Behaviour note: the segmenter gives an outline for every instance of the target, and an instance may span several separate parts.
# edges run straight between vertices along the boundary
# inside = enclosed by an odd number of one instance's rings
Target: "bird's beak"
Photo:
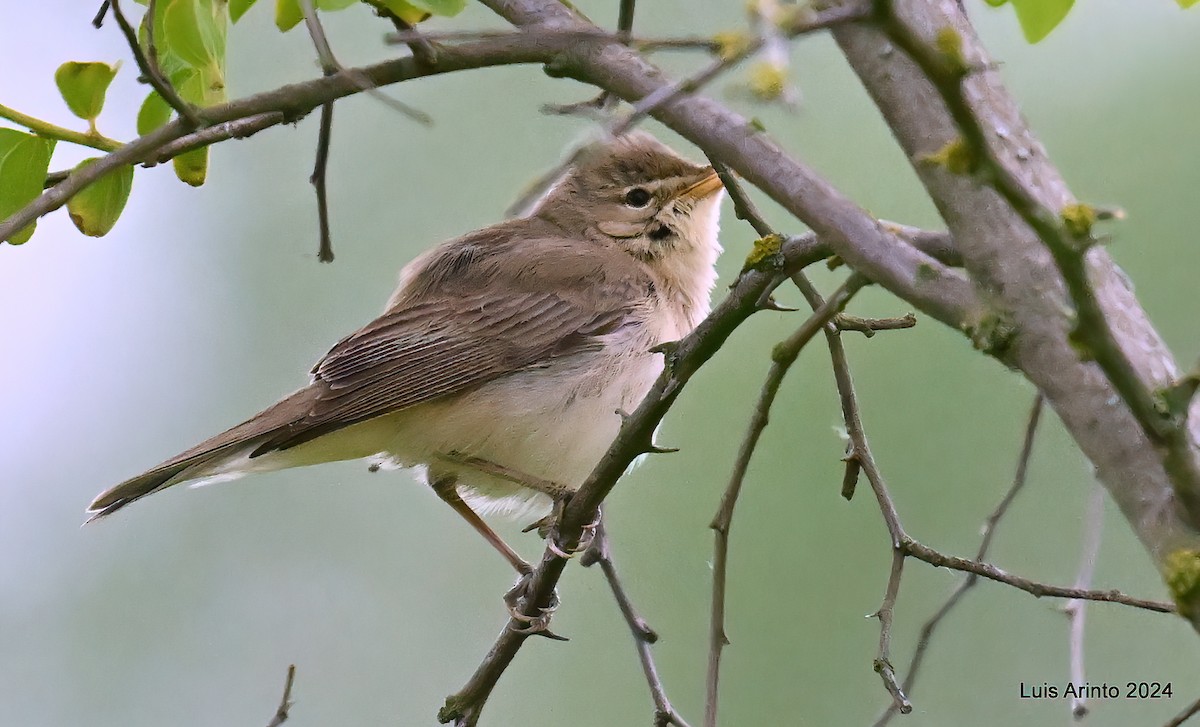
[[[705,175],[697,181],[682,190],[678,195],[681,198],[699,200],[707,197],[720,190],[723,186],[719,177],[715,170],[710,167]]]

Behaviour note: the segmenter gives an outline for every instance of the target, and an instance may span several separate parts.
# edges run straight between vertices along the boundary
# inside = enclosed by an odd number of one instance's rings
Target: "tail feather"
[[[204,477],[210,474],[206,466],[226,459],[231,455],[256,447],[306,415],[317,395],[315,388],[309,387],[296,392],[248,420],[182,453],[139,475],[129,479],[101,493],[87,508],[87,523],[108,515],[139,499],[172,485]]]

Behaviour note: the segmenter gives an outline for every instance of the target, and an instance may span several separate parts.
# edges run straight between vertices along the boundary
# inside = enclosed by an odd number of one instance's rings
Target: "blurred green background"
[[[288,663],[298,664],[292,725],[430,725],[444,697],[467,679],[505,620],[500,596],[512,581],[506,566],[445,507],[403,473],[370,474],[356,462],[278,473],[198,490],[174,489],[82,530],[83,507],[98,492],[258,410],[301,384],[312,360],[380,309],[402,264],[433,243],[498,220],[517,192],[587,129],[584,121],[539,115],[540,103],[583,100],[592,90],[525,67],[450,75],[405,85],[391,92],[436,117],[434,129],[420,128],[366,97],[338,104],[330,172],[335,264],[317,264],[311,171],[316,118],[215,149],[209,183],[198,191],[177,183],[168,167],[138,173],[128,211],[109,238],[85,239],[58,212],[24,248],[0,247],[0,344],[7,372],[0,380],[0,723],[16,725],[264,725],[276,707]],[[888,701],[871,666],[879,631],[874,620],[890,563],[886,535],[869,493],[841,500],[839,414],[825,353],[814,344],[787,380],[753,466],[734,524],[722,724],[866,725]],[[1111,247],[1161,331],[1184,363],[1200,354],[1193,291],[1199,261],[1191,216],[1200,177],[1200,10],[1185,13],[1169,0],[1083,2],[1043,44],[1027,46],[1010,11],[967,4],[1033,125],[1081,199],[1125,207]],[[695,724],[702,714],[713,512],[773,346],[800,322],[798,314],[764,313],[745,326],[692,384],[666,422],[661,439],[683,453],[652,459],[617,488],[608,507],[617,560],[643,613],[664,638],[654,650],[672,698]],[[925,320],[913,331],[847,340],[872,442],[910,533],[947,553],[973,554],[981,522],[1010,480],[1032,389],[953,333]],[[1067,623],[1058,603],[983,582],[945,623],[930,653],[907,725],[1043,725],[1069,722],[1067,702],[1018,700],[1019,683],[1067,682]],[[570,642],[531,641],[505,676],[485,713],[485,724],[647,725],[652,709],[629,638],[598,572],[570,568],[554,625]],[[911,171],[831,42],[822,36],[794,45],[794,76],[805,97],[799,114],[752,107],[723,80],[709,90],[764,121],[777,138],[877,215],[915,224],[939,224]],[[100,123],[107,134],[129,139],[142,91],[115,27],[91,30],[92,5],[56,0],[0,10],[0,102],[66,125],[76,124],[53,90],[53,70],[65,60],[125,60]],[[1180,620],[1099,603],[1088,608],[1087,677],[1091,682],[1172,681],[1172,700],[1094,702],[1088,725],[1161,724],[1200,694],[1200,641]],[[1029,484],[999,532],[992,560],[1010,571],[1065,584],[1074,580],[1090,469],[1051,416],[1036,445]],[[230,90],[234,97],[320,74],[303,30],[277,34],[261,2],[231,33]],[[1165,593],[1148,560],[1111,507],[1095,584],[1160,599]],[[740,2],[643,1],[637,25],[642,35],[707,34],[741,25]],[[896,665],[906,664],[920,624],[956,582],[956,575],[912,562],[902,587],[893,646]],[[333,46],[347,65],[385,57],[382,23],[356,8],[327,18]],[[726,207],[722,282],[730,282],[754,235]],[[852,306],[859,315],[903,315],[906,304],[871,290]],[[488,11],[475,5],[440,28],[497,26]],[[505,522],[501,529],[530,557],[541,551],[537,540]],[[589,0],[581,7],[611,24],[617,3]],[[679,72],[700,59],[665,54],[661,61]],[[84,156],[61,143],[55,169]]]

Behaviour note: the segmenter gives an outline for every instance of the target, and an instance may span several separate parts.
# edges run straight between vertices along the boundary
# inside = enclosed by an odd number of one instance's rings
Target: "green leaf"
[[[984,0],[987,4],[993,7],[1000,7],[1007,3],[1009,0]]]
[[[207,13],[211,22],[203,22],[200,27],[207,47],[212,50],[212,54],[219,67],[224,68],[226,49],[226,41],[228,25],[228,18],[225,7],[227,0],[198,0],[201,10]]]
[[[211,13],[199,7],[196,0],[171,0],[164,9],[159,11],[162,15],[162,34],[158,35],[159,26],[155,25],[157,43],[189,65],[195,68],[203,68],[213,63],[219,57],[216,48],[212,47],[212,36],[216,32],[214,19]]]
[[[55,81],[64,100],[72,112],[78,117],[91,123],[97,118],[103,107],[106,92],[120,65],[110,65],[98,62],[68,62],[61,65],[55,72]]]
[[[208,147],[203,147],[178,155],[171,160],[177,177],[182,181],[192,186],[202,186],[206,179],[208,164]]]
[[[405,0],[371,0],[370,4],[380,6],[388,10],[405,22],[414,25],[427,19],[430,15],[429,11],[422,8],[416,7]]]
[[[229,0],[229,12],[231,20],[235,23],[240,19],[251,6],[253,6],[256,0]]]
[[[1029,43],[1035,43],[1046,37],[1066,16],[1072,7],[1074,0],[1011,0],[1013,6],[1024,34]]]
[[[1189,8],[1199,2],[1200,0],[1177,0],[1178,4],[1185,9]]]
[[[298,4],[297,0],[276,0],[275,9],[275,23],[278,29],[282,32],[286,32],[303,20],[303,14]]]
[[[406,0],[407,3],[426,11],[435,15],[448,17],[456,15],[462,11],[466,6],[466,0]]]
[[[157,3],[155,8],[154,29],[155,48],[160,69],[168,78],[190,66],[185,62],[164,43],[167,33],[165,29],[165,11],[172,0],[164,0]],[[149,38],[147,30],[151,18],[147,12],[142,18],[138,31],[139,44],[145,53],[149,55]]]
[[[298,0],[276,0],[275,13],[275,22],[280,31],[286,32],[304,20],[303,10]],[[337,11],[358,4],[361,0],[314,0],[314,8],[328,12]],[[371,4],[371,0],[362,0]]]
[[[204,71],[190,69],[171,79],[179,94],[184,100],[197,105],[206,105],[212,100],[212,89]],[[208,159],[208,149],[204,147],[179,155],[172,160],[174,169],[178,178],[189,185],[196,186],[202,185],[206,179]],[[222,87],[221,96],[224,96]]]
[[[173,111],[169,104],[155,91],[150,91],[139,110],[137,118],[137,134],[142,136],[162,126],[168,122]]]
[[[134,172],[133,167],[127,165],[110,171],[81,190],[67,201],[67,207],[70,218],[77,228],[86,236],[101,237],[110,232],[124,208],[130,192]],[[95,157],[85,160],[75,168],[77,170],[96,161]]]
[[[0,220],[6,219],[41,195],[55,141],[11,129],[0,129]],[[36,223],[31,223],[6,240],[14,245],[26,242],[34,232]]]

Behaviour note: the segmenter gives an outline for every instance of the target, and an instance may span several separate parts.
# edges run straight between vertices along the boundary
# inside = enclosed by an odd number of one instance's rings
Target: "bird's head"
[[[651,264],[679,254],[700,254],[711,264],[720,250],[717,240],[719,205],[723,186],[712,167],[697,165],[683,158],[648,134],[635,132],[591,145],[583,150],[563,178],[546,196],[534,213],[586,238],[613,241],[632,255]]]

